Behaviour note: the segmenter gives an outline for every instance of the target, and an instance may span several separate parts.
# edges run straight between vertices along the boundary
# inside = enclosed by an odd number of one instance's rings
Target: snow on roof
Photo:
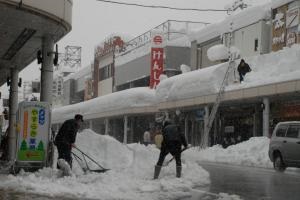
[[[148,106],[155,104],[155,95],[154,90],[150,89],[147,87],[141,87],[139,88],[134,88],[117,92],[102,96],[86,101],[79,103],[66,106],[54,109],[53,110],[52,118],[58,121],[72,118],[78,113],[82,114],[83,116],[93,114],[130,108]]]
[[[266,3],[266,4],[250,7],[238,13],[229,16],[224,20],[220,22],[213,24],[207,26],[200,31],[191,35],[190,37],[194,39],[192,40],[197,40],[198,43],[201,43],[222,35],[222,34],[230,31],[230,23],[233,23],[233,30],[237,30],[241,28],[249,25],[264,19],[269,19],[270,17],[270,9],[271,11],[270,3]]]
[[[217,92],[224,75],[227,66],[228,66],[227,62],[222,64],[217,65],[198,70],[189,72],[168,78],[162,81],[158,86],[156,90],[156,95],[157,101],[162,102],[166,101],[173,100],[185,99],[190,97],[206,95],[213,94]]]
[[[277,52],[246,58],[243,59],[250,65],[252,71],[246,75],[243,83],[233,84],[233,81],[228,81],[231,83],[224,90],[235,90],[280,82],[291,80],[299,80],[300,74],[300,69],[299,65],[300,61],[300,45],[296,44],[289,48],[287,47]],[[208,95],[217,93],[224,76],[228,63],[223,63],[217,65],[182,74],[163,80],[158,86],[156,90],[156,95],[157,101],[161,102],[177,100]],[[236,61],[235,68],[240,62]],[[231,78],[234,76],[231,73]]]
[[[294,1],[296,0],[272,0],[271,7],[273,8],[277,8],[281,6],[289,3]]]
[[[64,78],[64,81],[71,79],[75,79],[76,80],[80,78],[80,77],[84,77],[90,74],[91,74],[91,65],[88,65],[88,66],[81,68],[78,69],[78,71],[71,74]]]
[[[216,94],[219,90],[220,85],[223,80],[228,63],[223,63],[217,65],[189,72],[168,78],[161,81],[156,90],[152,90],[148,88],[134,88],[110,94],[77,104],[66,106],[53,110],[53,118],[54,120],[73,118],[76,113],[89,114],[105,112],[132,107],[152,106],[159,102],[171,101],[203,96],[212,94]],[[251,66],[252,71],[246,75],[243,83],[233,83],[233,71],[231,74],[229,84],[224,90],[236,90],[292,80],[299,80],[300,74],[300,69],[299,65],[300,61],[300,45],[298,44],[279,51],[247,58],[244,58],[246,62]],[[235,67],[237,67],[239,61],[237,59]]]

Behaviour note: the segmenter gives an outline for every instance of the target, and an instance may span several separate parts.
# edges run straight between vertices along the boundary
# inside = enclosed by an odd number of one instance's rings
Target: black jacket
[[[179,143],[180,145],[184,145],[184,147],[187,147],[187,143],[185,137],[181,132],[178,126],[177,126],[173,124],[169,124],[171,125],[167,125],[162,131],[163,137],[163,142],[166,146],[167,145],[174,143]]]
[[[71,144],[75,143],[77,133],[78,129],[78,126],[75,119],[69,119],[64,122],[59,130],[57,135],[55,138],[55,143],[56,145],[60,143],[67,144]]]
[[[244,75],[249,72],[251,71],[251,70],[250,66],[246,63],[245,62],[243,66],[241,63],[238,65],[237,71],[238,69],[238,72],[242,74],[243,75]]]

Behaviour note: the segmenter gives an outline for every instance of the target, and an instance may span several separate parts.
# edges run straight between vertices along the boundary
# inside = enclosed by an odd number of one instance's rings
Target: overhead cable
[[[206,9],[188,8],[180,8],[164,6],[150,5],[145,5],[133,3],[128,3],[115,1],[105,0],[95,0],[97,1],[107,3],[118,4],[122,5],[133,6],[149,8],[153,8],[168,9],[172,10],[189,11],[207,12],[225,12],[228,10],[222,9]]]

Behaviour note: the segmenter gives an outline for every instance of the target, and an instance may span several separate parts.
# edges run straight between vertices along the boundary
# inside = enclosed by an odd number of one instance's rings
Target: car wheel
[[[275,170],[279,172],[281,172],[285,171],[286,167],[282,159],[282,156],[280,154],[276,154],[274,158],[274,160],[273,165]]]

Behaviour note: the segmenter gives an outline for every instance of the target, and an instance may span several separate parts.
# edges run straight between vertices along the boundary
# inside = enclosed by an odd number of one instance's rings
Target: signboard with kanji
[[[152,40],[151,55],[151,66],[150,71],[151,69],[150,78],[150,88],[156,88],[160,81],[159,76],[163,73],[164,61],[164,55],[163,40],[163,36],[160,34],[153,34]]]
[[[21,102],[19,105],[17,125],[17,149],[16,153],[17,153],[16,157],[17,161],[25,162],[23,161],[32,162],[44,162],[46,161],[49,136],[50,126],[50,105],[46,102],[40,102],[34,101],[36,102]]]

